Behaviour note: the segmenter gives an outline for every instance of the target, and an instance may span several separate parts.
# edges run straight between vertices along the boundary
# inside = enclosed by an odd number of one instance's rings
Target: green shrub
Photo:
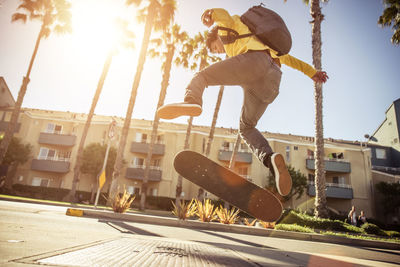
[[[282,219],[278,222],[281,224],[295,224],[308,227],[315,229],[346,232],[361,233],[364,231],[357,227],[350,225],[339,220],[334,220],[318,218],[302,213],[297,213],[292,210],[282,216]]]
[[[368,234],[372,234],[377,235],[384,236],[387,234],[376,225],[371,223],[365,223],[360,227]]]
[[[302,226],[295,224],[277,224],[276,226],[275,224],[275,229],[279,230],[290,231],[300,232],[307,233],[314,233],[314,230],[308,227]]]
[[[345,230],[344,231],[344,232],[357,233],[361,233],[359,234],[365,233],[364,229],[361,228],[347,223],[343,223],[343,226]]]
[[[386,235],[387,236],[391,238],[393,238],[400,237],[400,233],[396,231],[384,231],[386,230],[383,231]]]

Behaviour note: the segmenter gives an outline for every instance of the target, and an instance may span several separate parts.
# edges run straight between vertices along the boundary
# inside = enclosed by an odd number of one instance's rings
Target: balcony
[[[76,142],[76,136],[74,135],[56,134],[52,133],[48,133],[42,132],[39,137],[39,144],[57,145],[64,146],[74,146]]]
[[[144,174],[145,170],[144,166],[139,166],[135,167],[127,168],[125,177],[129,179],[144,180]],[[161,181],[162,173],[162,171],[157,167],[150,167],[149,177],[149,181],[157,182]]]
[[[326,196],[327,198],[348,199],[353,199],[353,191],[351,186],[346,184],[342,184],[326,183]],[[308,195],[313,196],[315,196],[315,186],[313,182],[308,184]]]
[[[236,162],[247,163],[251,164],[252,162],[252,153],[248,152],[237,152],[235,159]],[[223,161],[230,161],[231,157],[233,152],[231,151],[224,150],[220,150],[218,156],[218,160]]]
[[[346,173],[350,173],[351,171],[351,166],[350,162],[342,161],[344,160],[339,160],[325,159],[325,171],[330,172]],[[315,159],[306,159],[306,165],[307,169],[311,170],[315,170]]]
[[[61,173],[68,173],[70,168],[70,162],[66,161],[60,161],[45,159],[33,159],[32,162],[31,166],[31,170],[48,172]]]
[[[137,153],[148,154],[150,144],[141,142],[132,142],[131,145],[130,152],[133,153]],[[165,151],[165,146],[164,144],[156,143],[153,148],[152,154],[155,155],[164,155]]]
[[[7,130],[9,122],[7,121],[0,121],[0,132],[5,132]],[[21,125],[21,123],[17,123],[15,130],[14,128],[14,133],[18,133],[20,129]]]

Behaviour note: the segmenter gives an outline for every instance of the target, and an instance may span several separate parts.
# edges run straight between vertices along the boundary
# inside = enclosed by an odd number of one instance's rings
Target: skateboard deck
[[[248,214],[256,218],[266,222],[273,222],[278,220],[282,213],[282,205],[278,198],[268,191],[250,182],[246,179],[230,170],[218,164],[199,153],[192,151],[187,150],[179,152],[175,157],[174,162],[174,168],[180,175],[211,193],[230,203]]]

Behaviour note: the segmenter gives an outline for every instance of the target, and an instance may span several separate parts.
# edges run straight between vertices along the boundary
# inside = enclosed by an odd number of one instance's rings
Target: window
[[[159,144],[163,144],[164,140],[164,136],[163,135],[159,135],[158,134],[156,143]]]
[[[341,177],[333,177],[332,182],[333,184],[344,185],[345,183],[345,177],[339,176]]]
[[[69,151],[58,151],[58,160],[63,161],[69,161],[71,154],[71,152]]]
[[[297,151],[298,150],[298,146],[294,146],[294,150]]]
[[[161,165],[161,159],[152,159],[151,166],[156,167],[160,167]]]
[[[52,124],[54,123],[48,123],[46,131],[48,133],[61,134],[62,132],[62,125]]]
[[[243,176],[247,176],[248,174],[248,168],[246,167],[239,167],[238,171],[239,175]]]
[[[240,146],[240,151],[243,152],[247,152],[248,151],[248,147],[247,144],[243,143],[241,143]]]
[[[127,192],[132,195],[133,194],[137,196],[140,194],[140,188],[138,187],[132,186],[128,186],[127,188]]]
[[[312,174],[308,174],[308,182],[314,183],[315,180],[315,176]]]
[[[309,149],[307,149],[307,158],[310,159],[314,159],[314,151],[313,151]]]
[[[290,146],[286,146],[286,162],[290,162]]]
[[[34,177],[32,181],[32,186],[35,186],[48,187],[49,185],[50,180],[46,178]]]
[[[229,151],[230,146],[229,143],[230,142],[224,141],[222,145],[222,150],[227,151]]]
[[[42,147],[41,146],[39,154],[38,159],[51,160],[55,160],[56,158],[56,151],[54,150]]]
[[[144,158],[140,158],[136,157],[132,159],[131,165],[136,168],[141,168],[145,165],[144,164],[145,159]]]
[[[376,158],[379,159],[386,159],[386,150],[384,149],[377,148],[376,151]]]
[[[150,190],[149,194],[150,193],[149,195],[153,196],[157,196],[158,191],[157,188],[150,188],[149,192]]]
[[[141,133],[136,133],[136,142],[145,143],[147,142],[147,134]]]

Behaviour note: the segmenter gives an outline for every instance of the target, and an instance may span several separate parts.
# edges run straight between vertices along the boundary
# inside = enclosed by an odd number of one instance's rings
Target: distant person
[[[242,36],[251,33],[248,27],[243,23],[238,15],[231,16],[225,9],[215,8],[205,10],[202,16],[202,22],[205,26],[209,27],[216,23],[218,27],[214,27],[210,32],[206,41],[208,49],[213,53],[224,53],[229,57],[198,72],[193,78],[186,89],[184,102],[166,105],[159,108],[157,112],[159,117],[165,119],[172,119],[182,116],[199,116],[202,112],[202,97],[204,89],[209,86],[224,85],[237,85],[242,87],[244,92],[244,99],[240,117],[239,133],[254,154],[271,172],[275,178],[278,193],[282,195],[288,195],[291,189],[292,181],[282,155],[274,152],[265,138],[255,127],[267,108],[278,95],[282,72],[280,66],[284,64],[300,71],[317,83],[325,83],[328,78],[326,72],[315,69],[308,64],[288,54],[282,55],[262,42],[254,35],[234,40],[230,43],[223,43],[222,38],[227,37],[228,33],[226,29],[235,31]],[[293,90],[300,90],[300,88],[293,88]],[[280,108],[284,110],[285,106]]]
[[[348,216],[348,218],[351,224],[355,226],[357,226],[357,218],[356,213],[355,206],[352,206],[352,208],[349,213]]]
[[[358,216],[359,225],[362,225],[367,222],[366,217],[363,210],[362,212],[361,210],[360,214],[359,218]]]

